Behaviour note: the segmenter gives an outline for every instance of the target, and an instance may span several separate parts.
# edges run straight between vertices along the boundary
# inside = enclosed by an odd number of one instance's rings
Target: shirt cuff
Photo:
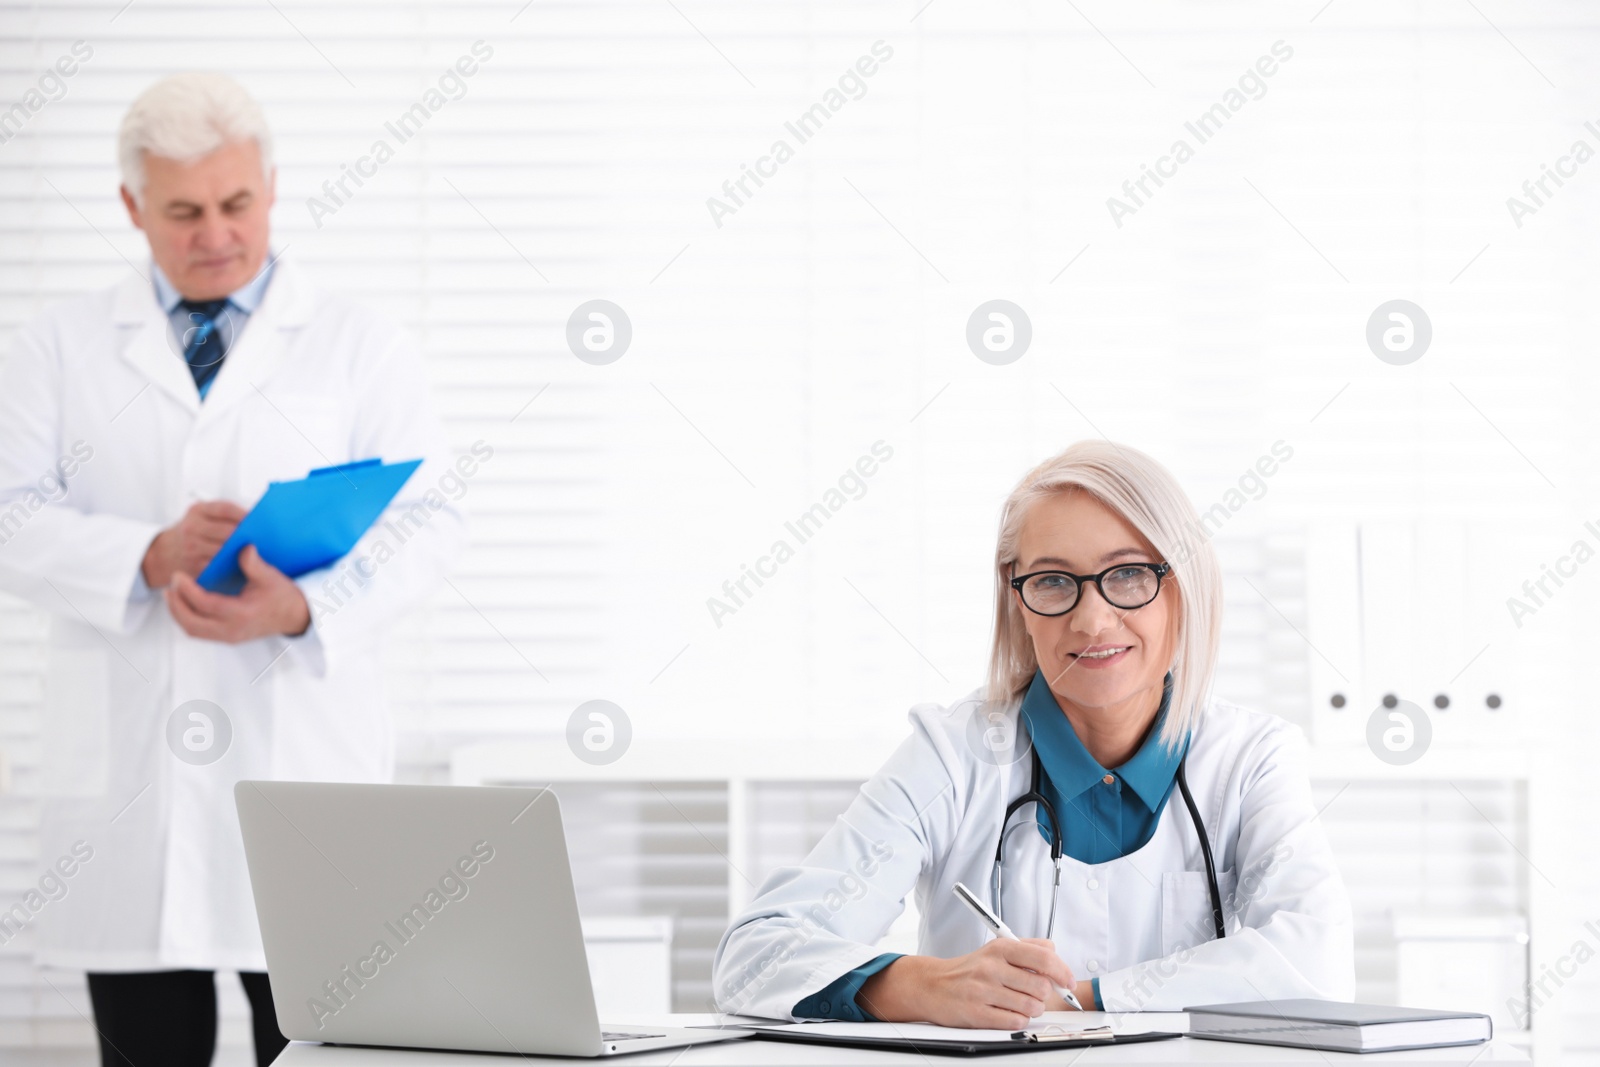
[[[794,1006],[791,1013],[797,1018],[821,1018],[860,1022],[879,1020],[856,1002],[856,996],[865,981],[904,954],[887,952],[854,969],[819,991],[803,999]]]
[[[164,600],[164,591],[151,588],[146,581],[143,572],[143,561],[151,546],[161,530],[153,524],[145,524],[148,528],[148,536],[133,537],[130,543],[137,548],[137,554],[133,560],[132,578],[123,604],[121,618],[113,624],[120,632],[129,632],[141,625],[150,611],[154,610],[155,604]]]
[[[1101,996],[1100,989],[1100,978],[1097,976],[1091,980],[1093,999],[1093,1010],[1100,1011],[1105,1010]]]
[[[128,598],[131,603],[140,603],[149,600],[158,595],[148,584],[143,574],[141,558],[141,563],[135,570],[133,582]]]

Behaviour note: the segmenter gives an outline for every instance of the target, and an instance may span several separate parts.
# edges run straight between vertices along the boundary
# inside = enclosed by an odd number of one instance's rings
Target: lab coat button
[[[1086,882],[1086,887],[1091,890],[1095,890],[1098,889],[1100,884],[1097,878],[1091,876]]]
[[[1100,970],[1099,961],[1096,959],[1089,959],[1086,964],[1087,970],[1092,973],[1096,973]]]

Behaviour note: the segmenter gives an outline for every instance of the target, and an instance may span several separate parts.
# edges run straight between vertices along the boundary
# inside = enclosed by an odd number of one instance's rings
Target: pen
[[[955,893],[980,919],[997,937],[1012,940],[1022,940],[961,882],[957,882],[952,889]],[[1080,1011],[1084,1010],[1081,1003],[1072,991],[1057,984],[1056,990],[1065,1002]]]

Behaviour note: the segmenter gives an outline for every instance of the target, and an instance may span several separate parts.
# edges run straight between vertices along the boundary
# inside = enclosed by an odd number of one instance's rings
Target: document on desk
[[[804,1024],[807,1033],[846,1038],[882,1038],[891,1037],[914,1042],[927,1040],[1010,1043],[1018,1039],[1017,1034],[1033,1034],[1051,1031],[1065,1037],[1090,1038],[1106,1040],[1115,1036],[1109,1026],[1081,1028],[1042,1024],[1037,1020],[1025,1031],[947,1027],[928,1023],[840,1022],[826,1021]]]
[[[1035,1050],[1042,1046],[1063,1047],[1134,1043],[1166,1039],[1182,1035],[1133,1025],[1113,1026],[1104,1017],[1107,1013],[1059,1012],[1033,1020],[1026,1030],[956,1028],[923,1023],[809,1021],[749,1026],[756,1037],[773,1040],[867,1048],[913,1050],[926,1053],[977,1055]]]
[[[1189,1026],[1188,1014],[1182,1012],[1146,1011],[1130,1011],[1126,1012],[1098,1011],[1072,1012],[1062,1011],[1046,1013],[1034,1022],[1067,1024],[1076,1020],[1082,1026],[1108,1025],[1118,1035],[1155,1031],[1185,1033]]]

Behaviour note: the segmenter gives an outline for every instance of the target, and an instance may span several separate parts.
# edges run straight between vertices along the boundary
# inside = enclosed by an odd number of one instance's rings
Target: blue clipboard
[[[419,459],[385,465],[377,458],[313,470],[302,480],[270,483],[266,492],[240,523],[197,578],[198,584],[209,591],[236,596],[246,583],[237,558],[245,546],[254,544],[264,560],[292,578],[331,564],[351,551],[423,461]]]

